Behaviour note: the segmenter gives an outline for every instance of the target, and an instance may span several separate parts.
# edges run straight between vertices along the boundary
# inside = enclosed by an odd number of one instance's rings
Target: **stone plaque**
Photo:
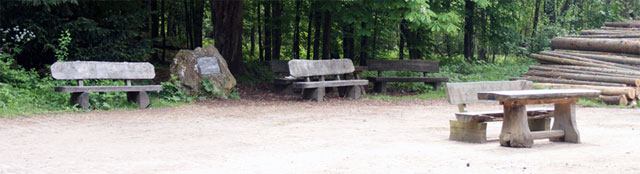
[[[204,75],[209,74],[220,74],[220,68],[218,62],[218,58],[214,56],[210,57],[205,57],[197,58],[197,64],[200,74]]]

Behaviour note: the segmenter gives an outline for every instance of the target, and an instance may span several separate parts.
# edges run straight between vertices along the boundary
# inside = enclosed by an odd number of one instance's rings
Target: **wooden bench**
[[[446,83],[445,88],[448,98],[449,103],[458,105],[460,113],[456,113],[456,120],[450,120],[450,140],[478,143],[483,143],[487,142],[486,131],[487,122],[503,121],[504,115],[503,111],[473,112],[467,112],[466,105],[471,103],[486,102],[492,102],[485,100],[479,100],[477,96],[477,92],[488,91],[525,90],[533,88],[533,83],[529,81],[495,81],[491,82],[478,82],[456,83]],[[553,117],[553,109],[529,109],[527,112],[529,127],[532,131],[550,130],[550,118]]]
[[[154,66],[149,63],[116,62],[82,61],[76,61],[72,62],[57,62],[50,66],[52,77],[58,80],[78,80],[78,86],[58,86],[54,88],[55,92],[71,92],[70,104],[78,104],[78,107],[85,108],[89,108],[89,100],[88,96],[89,92],[116,92],[118,91],[127,92],[127,99],[138,103],[140,108],[146,108],[150,102],[146,91],[162,91],[162,85],[139,85],[133,86],[130,80],[141,79],[153,79],[155,76]],[[126,80],[126,86],[84,86],[84,79],[103,79]]]
[[[340,97],[347,97],[355,99],[359,98],[361,94],[361,90],[360,86],[369,84],[367,80],[353,79],[341,79],[341,75],[353,73],[354,69],[353,62],[349,59],[333,59],[331,60],[292,60],[288,62],[290,75],[297,78],[304,78],[305,80],[301,82],[293,82],[293,88],[302,88],[303,99],[312,99],[319,102],[323,101],[326,87],[338,87]],[[331,76],[335,77],[335,80],[326,80],[325,76]],[[318,77],[316,81],[312,81],[313,77]]]
[[[293,82],[300,81],[304,80],[302,79],[294,78],[290,76],[288,62],[287,60],[271,60],[270,63],[270,68],[271,70],[276,76],[273,83],[274,83],[274,89],[277,91],[275,92],[293,93],[293,89],[292,86]]]
[[[434,89],[439,90],[442,82],[447,82],[449,78],[433,77],[428,77],[426,73],[435,73],[439,72],[438,62],[434,61],[422,60],[368,60],[367,63],[369,71],[378,71],[378,77],[368,77],[368,80],[374,83],[374,92],[385,93],[386,91],[386,86],[387,82],[422,82],[433,85]],[[403,71],[418,72],[422,72],[423,77],[383,77],[382,72],[385,71]]]

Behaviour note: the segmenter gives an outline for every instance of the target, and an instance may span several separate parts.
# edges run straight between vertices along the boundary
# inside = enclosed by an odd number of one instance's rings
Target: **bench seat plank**
[[[331,87],[352,86],[368,85],[368,80],[336,80],[332,81],[323,81],[303,82],[294,82],[293,85],[294,88],[312,88],[327,87]]]
[[[501,111],[485,111],[483,112],[469,112],[455,113],[457,121],[465,123],[474,122],[483,122],[502,121],[505,114]],[[539,109],[531,109],[527,110],[527,114],[529,119],[540,119],[553,117],[553,109],[537,108]]]
[[[380,82],[447,82],[448,80],[448,78],[436,77],[368,77],[367,79],[371,81]]]
[[[55,92],[112,92],[121,91],[125,92],[144,91],[161,91],[163,86],[159,85],[141,85],[139,86],[59,86],[54,88]]]

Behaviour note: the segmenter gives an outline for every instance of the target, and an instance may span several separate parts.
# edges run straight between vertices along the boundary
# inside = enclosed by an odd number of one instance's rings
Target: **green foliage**
[[[170,80],[166,82],[161,82],[163,89],[159,94],[159,97],[165,100],[172,102],[189,102],[189,103],[193,101],[193,98],[189,96],[180,88],[181,84],[181,81],[175,76],[171,76],[171,80]]]
[[[72,40],[68,29],[62,33],[61,32],[60,37],[58,40],[59,42],[55,52],[55,56],[57,59],[57,61],[65,61],[68,59],[69,51],[68,46]]]
[[[275,78],[275,74],[270,70],[268,66],[259,62],[255,61],[250,61],[252,62],[245,62],[245,66],[247,70],[247,73],[236,76],[236,79],[239,84],[242,84],[248,86],[254,86],[259,83],[262,82],[270,82]]]
[[[212,84],[208,78],[203,78],[202,83],[205,91],[207,92],[206,95],[207,96],[215,98],[224,99],[228,99],[228,97],[225,93],[221,91],[216,89],[214,85]]]

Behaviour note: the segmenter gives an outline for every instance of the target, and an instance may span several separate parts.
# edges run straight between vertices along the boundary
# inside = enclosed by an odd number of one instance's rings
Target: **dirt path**
[[[0,173],[463,173],[640,173],[640,109],[594,108],[577,108],[578,122],[583,144],[553,143],[543,140],[536,140],[533,148],[510,148],[500,147],[497,142],[482,144],[471,144],[448,141],[448,122],[458,108],[441,100],[394,102],[364,99],[355,101],[342,100],[323,103],[284,101],[257,102],[244,100],[191,105],[172,108],[159,108],[124,111],[95,111],[87,113],[32,116],[0,119]],[[471,106],[470,110],[485,110],[502,109],[497,105],[481,104]],[[489,124],[489,136],[498,137],[500,124]]]

